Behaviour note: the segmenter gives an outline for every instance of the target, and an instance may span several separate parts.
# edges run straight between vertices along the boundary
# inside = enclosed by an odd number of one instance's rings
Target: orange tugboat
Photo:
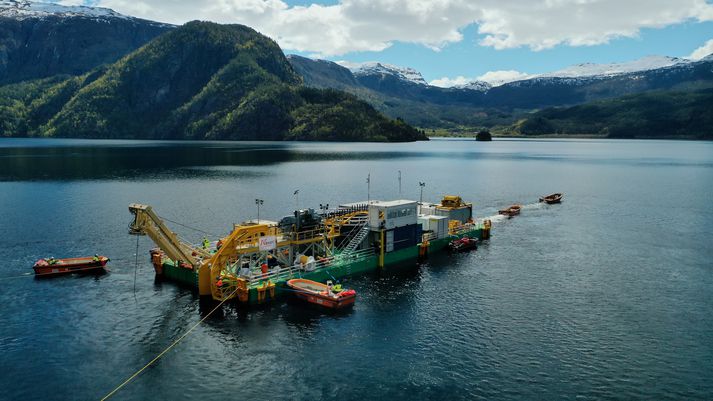
[[[521,209],[521,205],[513,205],[506,209],[499,210],[499,214],[509,216],[507,217],[512,217],[520,214]]]
[[[33,266],[36,276],[52,276],[72,273],[105,271],[105,265],[110,259],[104,256],[96,255],[92,257],[67,258],[63,259],[49,258],[39,259]]]
[[[292,279],[287,281],[287,286],[294,290],[297,297],[310,303],[331,309],[342,309],[353,305],[356,297],[356,292],[352,289],[342,291],[340,285],[332,286],[330,281],[325,284],[310,280],[304,279]]]

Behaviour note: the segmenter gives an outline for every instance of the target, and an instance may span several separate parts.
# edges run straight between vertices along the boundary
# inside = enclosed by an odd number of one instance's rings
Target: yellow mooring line
[[[215,311],[234,295],[237,290],[237,287],[231,294],[226,297],[214,308],[180,337],[177,339],[153,359],[118,386],[102,398],[101,401],[107,400],[120,390],[123,387],[129,383],[145,370],[159,359],[187,336],[196,328],[215,312]]]

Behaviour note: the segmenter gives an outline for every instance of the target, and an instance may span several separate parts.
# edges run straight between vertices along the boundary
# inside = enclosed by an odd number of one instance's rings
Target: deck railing
[[[445,235],[439,238],[436,234],[432,232],[426,233],[422,235],[422,241],[432,241],[438,239],[444,238],[448,235],[459,235],[467,233],[473,230],[478,228],[483,229],[483,222],[475,222],[473,223],[468,223],[458,226],[451,230]]]
[[[301,276],[304,273],[316,272],[329,269],[337,264],[344,262],[353,263],[366,259],[370,256],[374,255],[374,249],[370,248],[352,252],[347,252],[315,261],[314,268],[306,270],[307,265],[299,264],[299,263],[286,267],[274,268],[270,271],[266,273],[256,272],[252,272],[248,280],[249,285],[254,285],[269,280],[274,282]]]
[[[478,228],[482,228],[482,223],[474,222],[476,223],[467,223],[454,228],[453,230],[449,232],[449,234],[454,235],[461,235]]]

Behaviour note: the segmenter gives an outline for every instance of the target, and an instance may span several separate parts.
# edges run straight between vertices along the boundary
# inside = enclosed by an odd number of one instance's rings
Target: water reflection
[[[207,177],[218,178],[235,178],[248,177],[256,173],[228,167],[265,166],[289,162],[343,161],[352,160],[373,161],[403,159],[432,159],[469,160],[475,158],[486,160],[530,160],[562,163],[572,161],[600,164],[613,164],[675,166],[693,165],[708,167],[713,165],[710,157],[692,158],[685,160],[651,156],[643,159],[639,154],[617,158],[594,156],[590,153],[552,152],[547,146],[539,150],[537,141],[526,142],[537,151],[513,152],[501,144],[477,145],[472,141],[460,141],[458,151],[453,146],[454,141],[437,141],[431,146],[421,143],[404,145],[386,144],[316,144],[273,142],[166,142],[138,141],[54,141],[30,139],[0,140],[0,180],[13,181],[100,179],[120,180],[125,179],[183,179]],[[601,145],[594,141],[589,146]]]

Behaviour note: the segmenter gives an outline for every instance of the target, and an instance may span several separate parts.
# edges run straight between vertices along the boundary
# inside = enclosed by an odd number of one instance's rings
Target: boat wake
[[[492,223],[496,223],[508,220],[509,216],[498,214],[496,214],[491,216],[483,217],[483,220],[491,220]],[[533,210],[540,209],[546,204],[539,202],[534,203],[526,204],[521,205],[521,210]]]

